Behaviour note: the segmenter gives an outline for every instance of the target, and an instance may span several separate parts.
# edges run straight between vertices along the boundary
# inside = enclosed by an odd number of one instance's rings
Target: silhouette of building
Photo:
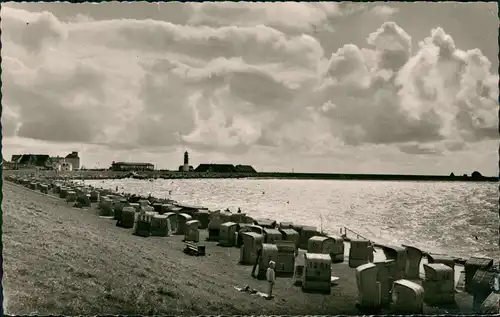
[[[125,162],[115,162],[113,161],[110,169],[114,171],[153,171],[154,169],[154,165],[150,163],[145,163]]]
[[[201,164],[193,171],[197,172],[201,172],[220,173],[231,173],[235,172],[235,170],[234,165],[230,164]]]
[[[235,166],[231,164],[201,164],[193,171],[198,172],[221,173],[256,173],[256,171],[252,166],[248,165],[237,165]]]
[[[238,173],[257,173],[257,171],[250,165],[236,165],[235,167],[235,171]]]
[[[19,163],[19,161],[23,155],[12,155],[11,160],[12,163]]]
[[[71,164],[71,170],[79,169],[80,163],[80,159],[78,156],[78,152],[73,152],[64,157],[52,157],[46,154],[22,154],[12,155],[11,161],[9,164],[10,168],[30,168],[34,167],[41,168],[61,170],[61,166],[67,164],[65,163]],[[70,168],[64,167],[65,170],[69,170]]]
[[[16,168],[16,164],[8,161],[3,158],[2,159],[2,168],[5,170],[10,169],[14,169]]]
[[[51,164],[54,169],[59,169],[59,166],[62,165],[63,162],[67,162],[65,161],[65,157],[55,156],[57,157],[50,157]]]
[[[66,161],[66,158],[64,157],[57,156],[55,157],[50,157],[50,162],[51,168],[57,171],[72,171],[73,169],[73,164],[70,162]],[[69,164],[72,167],[68,167]]]
[[[184,165],[180,165],[178,168],[179,173],[180,172],[184,172],[185,171],[185,167]],[[193,166],[189,165],[188,167],[188,171],[191,172],[195,171],[194,170]]]
[[[187,151],[184,154],[184,162],[182,170],[184,172],[188,172],[190,170],[189,167],[189,155]]]
[[[22,154],[20,155],[13,155],[11,159],[12,164],[18,168],[21,167],[34,167],[49,168],[51,167],[50,156],[45,154]]]
[[[73,151],[75,152],[72,152],[65,157],[65,162],[71,163],[73,171],[74,170],[78,170],[80,167],[80,159],[77,152]]]

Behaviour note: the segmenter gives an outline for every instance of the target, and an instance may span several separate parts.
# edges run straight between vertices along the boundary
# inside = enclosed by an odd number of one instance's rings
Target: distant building
[[[252,166],[248,165],[237,165],[235,166],[231,164],[201,164],[193,171],[197,172],[201,172],[220,173],[256,173],[256,171]]]
[[[65,161],[61,161],[59,162],[54,162],[53,165],[53,169],[57,171],[64,172],[71,172],[73,169],[73,165],[70,163]]]
[[[184,163],[182,169],[183,172],[188,172],[190,171],[189,164],[189,155],[187,151],[184,154]]]
[[[31,167],[46,168],[51,168],[50,156],[45,154],[22,154],[20,155],[13,155],[11,161],[12,164],[17,168],[27,168]]]
[[[73,169],[73,164],[72,164],[68,162],[62,162],[61,165],[61,171],[64,172],[71,172]]]
[[[178,167],[178,171],[180,172],[184,172],[185,170],[185,165],[181,165]],[[195,171],[194,170],[193,166],[189,165],[188,167],[188,171],[191,172]]]
[[[12,163],[19,163],[20,160],[23,155],[12,155],[11,160]]]
[[[111,170],[116,171],[153,171],[154,169],[154,165],[150,163],[142,163],[122,162],[113,162],[111,168]]]
[[[80,159],[78,155],[78,152],[72,152],[65,157],[65,162],[71,163],[73,171],[74,170],[78,170],[80,167]]]
[[[197,172],[201,172],[220,173],[231,173],[235,172],[235,168],[234,165],[230,164],[201,164],[193,171]]]
[[[57,156],[55,157],[50,157],[50,162],[52,169],[56,170],[61,171],[61,167],[63,162],[66,162],[64,157]]]
[[[66,160],[65,157],[57,156],[55,157],[50,157],[51,164],[52,163],[57,163],[64,162]]]
[[[250,165],[236,165],[235,167],[235,171],[238,173],[257,173],[257,171]]]
[[[2,168],[5,170],[15,169],[16,168],[16,164],[8,161],[4,159],[2,159]]]
[[[9,164],[9,168],[31,168],[35,167],[39,168],[61,170],[61,168],[66,171],[69,169],[65,164],[71,164],[71,170],[79,169],[80,163],[80,159],[78,156],[78,152],[73,152],[64,157],[56,156],[55,158],[45,154],[23,154],[13,155]]]
[[[51,168],[56,171],[61,171],[62,169],[62,163],[60,162],[53,162]]]

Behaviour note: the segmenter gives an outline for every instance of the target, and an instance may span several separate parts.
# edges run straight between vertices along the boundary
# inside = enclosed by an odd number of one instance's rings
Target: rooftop
[[[66,158],[79,158],[78,153],[79,152],[73,152],[67,155],[66,154]]]
[[[30,164],[40,166],[45,165],[45,163],[50,159],[49,155],[43,154],[23,154],[19,155],[13,155],[12,158],[12,162],[20,164]]]
[[[155,165],[151,163],[137,162],[114,162],[111,164],[115,165],[138,166],[153,166]]]

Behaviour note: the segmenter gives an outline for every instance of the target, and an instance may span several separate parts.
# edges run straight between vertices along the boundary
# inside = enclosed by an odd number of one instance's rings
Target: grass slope
[[[54,314],[71,315],[183,314],[187,315],[202,314],[356,314],[355,302],[357,293],[354,272],[345,264],[333,265],[334,274],[341,277],[340,285],[333,287],[331,296],[301,293],[301,289],[293,286],[290,278],[279,278],[275,287],[275,299],[268,301],[259,297],[235,291],[234,286],[248,285],[262,291],[266,290],[266,282],[253,279],[250,275],[251,267],[238,265],[239,249],[218,247],[214,242],[206,242],[208,256],[204,257],[191,257],[182,252],[184,247],[181,236],[140,238],[132,235],[130,230],[115,227],[115,221],[99,218],[93,208],[85,210],[72,208],[62,200],[4,182],[3,220],[4,292],[7,301],[6,314]]]

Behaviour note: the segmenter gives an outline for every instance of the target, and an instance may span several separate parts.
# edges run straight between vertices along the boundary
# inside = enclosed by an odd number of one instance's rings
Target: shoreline
[[[266,283],[250,277],[252,266],[237,265],[238,248],[225,248],[204,240],[207,235],[206,230],[201,230],[200,243],[206,245],[208,256],[201,258],[186,256],[182,251],[184,244],[179,236],[140,238],[131,234],[131,230],[116,227],[113,220],[100,218],[96,206],[81,209],[73,207],[53,194],[43,194],[6,181],[4,185],[4,217],[5,291],[10,307],[6,313],[28,314],[38,307],[37,314],[170,314],[174,311],[183,314],[329,314],[362,314],[355,306],[357,294],[355,271],[345,263],[332,264],[333,275],[340,276],[340,283],[332,288],[331,296],[303,293],[299,288],[291,286],[291,278],[278,278],[276,286],[276,299],[269,301],[236,291],[232,287],[248,285],[263,291]],[[471,296],[465,293],[456,293],[456,299],[460,313],[472,313]],[[449,312],[448,308],[425,307],[424,313],[433,314]],[[141,305],[130,306],[127,301],[130,296],[140,297]],[[62,283],[56,293],[49,282]],[[68,300],[61,291],[68,288],[72,294]],[[58,300],[71,302],[62,308],[56,304]],[[40,282],[36,275],[42,275],[45,279]],[[23,250],[21,254],[16,254],[20,245]],[[28,294],[37,294],[33,300]],[[93,302],[87,298],[92,293]],[[141,288],[134,293],[133,287]],[[138,284],[131,286],[131,280]],[[44,263],[38,265],[32,261]],[[167,291],[163,285],[169,285]],[[62,277],[57,273],[62,270]],[[17,261],[10,262],[11,257]]]
[[[462,256],[451,255],[443,253],[431,252],[420,249],[424,257],[428,257],[430,255],[435,255],[433,256],[440,255],[447,256],[453,259],[455,263],[462,266],[466,263],[468,259]],[[353,237],[359,234],[347,227],[343,226],[341,227],[345,230],[350,231]],[[374,246],[381,249],[385,246],[370,239],[367,239],[372,241]],[[191,206],[187,203],[179,202],[175,201],[174,205],[179,206]],[[344,241],[349,243],[354,238],[344,237]],[[102,188],[101,190],[113,192],[112,188]],[[135,195],[135,193],[125,192],[121,193],[125,195],[131,195],[129,196]],[[170,198],[159,198],[160,201],[165,200],[170,200]],[[148,199],[144,196],[136,196],[142,199]],[[71,180],[78,183],[79,179],[75,180]],[[403,248],[408,246],[403,244]],[[196,208],[204,208],[199,206]],[[157,199],[156,196],[152,198]],[[91,184],[87,186],[92,186]]]
[[[23,175],[35,173],[39,176],[56,179],[61,178],[90,180],[94,179],[98,180],[119,179],[132,177],[138,179],[238,179],[242,178],[249,179],[276,179],[299,180],[346,180],[369,181],[407,181],[430,182],[468,182],[495,183],[499,182],[499,177],[489,177],[483,176],[479,177],[463,176],[423,175],[372,174],[348,174],[326,173],[281,173],[277,172],[269,173],[265,172],[247,173],[209,173],[166,171],[140,171],[131,176],[132,172],[126,171],[94,170],[80,170],[64,173],[47,170],[36,171],[32,169],[21,169],[17,170],[4,170],[4,175]]]

